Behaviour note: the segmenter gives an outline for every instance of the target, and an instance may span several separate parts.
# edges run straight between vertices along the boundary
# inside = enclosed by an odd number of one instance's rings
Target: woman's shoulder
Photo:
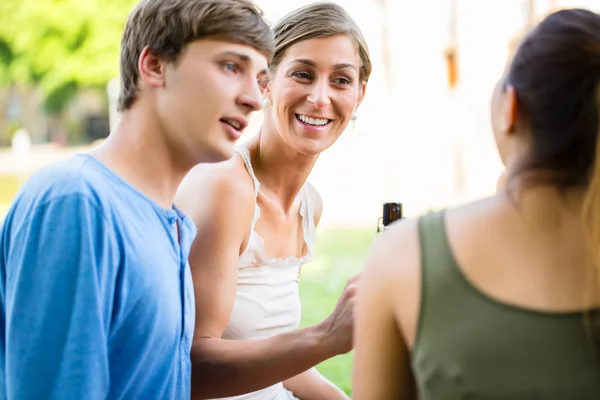
[[[223,162],[199,164],[192,169],[183,180],[178,189],[175,200],[176,205],[185,212],[192,213],[199,207],[226,208],[230,206],[243,210],[253,211],[255,200],[255,190],[253,181],[247,171],[243,160],[239,154],[235,153],[231,158]]]
[[[419,217],[398,220],[387,227],[384,233],[379,236],[371,249],[367,260],[367,264],[370,268],[380,270],[379,274],[389,277],[411,271],[413,274],[419,263],[419,238],[418,225]]]
[[[491,208],[496,200],[491,198],[455,207],[429,211],[415,217],[400,220],[387,227],[385,233],[380,236],[370,252],[378,259],[377,264],[396,264],[390,268],[390,272],[399,273],[404,267],[413,270],[419,267],[420,261],[420,231],[427,222],[436,222],[438,227],[443,230],[440,234],[447,235],[449,230],[458,225],[464,228],[474,228],[484,226],[486,220],[485,215],[489,216]],[[402,253],[402,257],[397,256]],[[396,265],[401,261],[401,265]]]

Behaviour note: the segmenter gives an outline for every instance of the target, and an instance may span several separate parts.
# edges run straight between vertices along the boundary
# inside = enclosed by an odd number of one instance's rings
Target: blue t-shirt
[[[121,179],[95,158],[80,154],[40,170],[26,183],[13,202],[0,230],[0,399],[33,399],[189,399],[191,374],[190,353],[195,317],[193,288],[187,256],[196,232],[193,222],[176,209],[164,209]]]

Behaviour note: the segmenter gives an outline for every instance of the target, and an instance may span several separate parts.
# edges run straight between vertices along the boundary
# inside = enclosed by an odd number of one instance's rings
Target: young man
[[[118,107],[122,114],[119,126],[101,147],[46,167],[30,179],[16,197],[0,231],[0,399],[185,399],[190,397],[190,349],[194,326],[194,297],[187,256],[195,232],[194,224],[172,205],[176,189],[187,172],[197,163],[222,161],[232,155],[234,142],[246,125],[250,114],[261,107],[260,80],[272,50],[272,34],[260,11],[247,0],[143,0],[132,13],[123,32],[121,55],[121,91]]]

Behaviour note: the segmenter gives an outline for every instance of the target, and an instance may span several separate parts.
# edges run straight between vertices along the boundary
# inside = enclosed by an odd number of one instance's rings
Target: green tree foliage
[[[118,57],[121,33],[127,17],[137,0],[0,0],[0,87],[12,84],[38,85],[49,100],[52,109],[60,108],[61,103],[71,95],[74,87],[88,86],[103,86],[112,78],[118,74]]]

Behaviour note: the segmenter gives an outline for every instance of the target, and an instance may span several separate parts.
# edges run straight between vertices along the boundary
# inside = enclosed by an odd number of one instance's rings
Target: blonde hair
[[[352,38],[356,43],[361,63],[360,70],[360,78],[363,82],[367,82],[371,74],[372,66],[366,41],[360,29],[356,23],[342,7],[337,4],[329,2],[316,2],[295,10],[288,14],[274,27],[275,41],[275,50],[270,66],[272,71],[276,70],[285,54],[290,47],[299,42],[310,39],[325,38],[338,35],[346,35]]]

